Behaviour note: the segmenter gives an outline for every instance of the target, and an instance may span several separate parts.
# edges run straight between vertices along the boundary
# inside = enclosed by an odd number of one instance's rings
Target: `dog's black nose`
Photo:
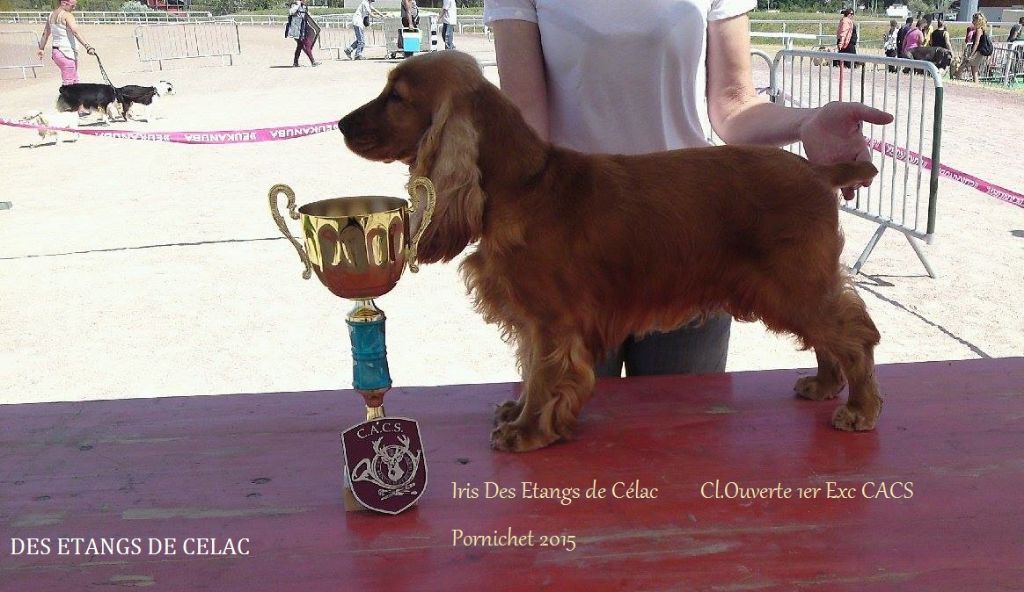
[[[347,116],[338,121],[338,125],[339,131],[343,134],[347,134],[348,120]]]

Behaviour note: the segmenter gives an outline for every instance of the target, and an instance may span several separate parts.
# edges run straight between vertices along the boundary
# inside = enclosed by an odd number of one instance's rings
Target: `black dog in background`
[[[939,69],[948,69],[953,61],[953,54],[947,49],[940,47],[921,46],[910,49],[908,53],[912,59],[931,62]]]
[[[61,86],[57,103],[57,111],[81,111],[102,112],[109,122],[118,115],[112,108],[114,104],[120,104],[120,115],[124,121],[127,121],[129,111],[133,104],[152,105],[160,95],[174,94],[173,86],[168,81],[161,81],[155,86],[127,85],[120,87],[94,83],[79,83]]]

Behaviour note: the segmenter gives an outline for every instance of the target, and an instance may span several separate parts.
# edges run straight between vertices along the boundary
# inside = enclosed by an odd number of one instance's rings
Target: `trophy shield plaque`
[[[397,514],[411,507],[421,496],[427,484],[427,469],[418,425],[414,420],[397,417],[383,417],[351,427],[342,434],[342,439],[346,461],[346,480],[355,499],[363,506],[382,513]]]

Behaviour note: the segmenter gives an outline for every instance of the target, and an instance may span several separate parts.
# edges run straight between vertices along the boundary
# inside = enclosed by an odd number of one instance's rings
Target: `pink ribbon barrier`
[[[186,132],[182,131],[160,132],[144,132],[129,130],[48,127],[0,118],[0,125],[29,129],[45,129],[111,138],[191,144],[239,144],[286,140],[319,134],[337,129],[336,121],[331,121],[311,124],[254,129]],[[1007,189],[945,165],[940,165],[939,175],[973,188],[1015,206],[1024,208],[1024,194]],[[892,144],[869,138],[865,138],[869,147],[890,157],[916,165],[920,162],[925,169],[932,170],[931,159]]]
[[[304,137],[337,130],[337,120],[318,123],[299,125],[237,130],[201,131],[141,131],[129,130],[49,127],[0,118],[0,125],[29,129],[42,129],[75,133],[101,137],[134,140],[194,144],[240,144],[287,140]]]
[[[939,176],[952,180],[987,194],[1000,200],[1024,209],[1024,194],[1019,193],[983,180],[975,176],[941,164],[939,170]],[[903,148],[897,147],[890,143],[870,138],[865,138],[869,147],[883,154],[887,157],[894,157],[898,160],[905,161],[913,165],[921,164],[925,168],[929,170],[933,168],[932,160],[917,153]]]

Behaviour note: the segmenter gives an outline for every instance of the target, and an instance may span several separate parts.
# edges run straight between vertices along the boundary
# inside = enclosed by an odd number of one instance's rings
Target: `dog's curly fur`
[[[849,381],[849,399],[833,415],[832,424],[842,430],[871,430],[880,414],[882,402],[874,378],[873,350],[880,335],[839,263],[842,239],[838,225],[837,187],[869,183],[877,171],[869,162],[817,166],[794,154],[771,147],[729,146],[681,150],[637,156],[583,154],[544,143],[527,125],[514,105],[483,76],[474,58],[454,51],[409,58],[392,72],[382,94],[338,122],[350,149],[371,160],[406,162],[414,176],[430,177],[439,192],[435,214],[419,245],[420,262],[450,261],[475,241],[478,245],[461,266],[479,311],[516,343],[524,382],[520,398],[498,407],[491,441],[495,449],[529,451],[569,437],[581,408],[593,393],[595,362],[630,335],[675,328],[697,315],[724,310],[743,321],[761,320],[773,331],[791,333],[818,355],[818,375],[799,379],[794,390],[805,399],[834,399]]]

